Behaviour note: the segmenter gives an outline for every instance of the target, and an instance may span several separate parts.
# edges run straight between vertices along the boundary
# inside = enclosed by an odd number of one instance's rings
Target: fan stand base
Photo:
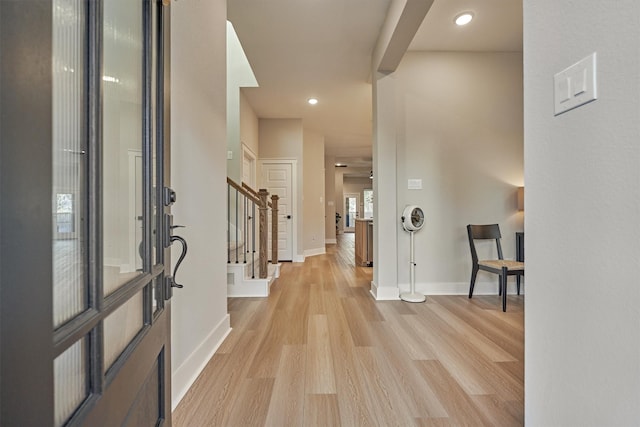
[[[424,295],[418,293],[412,292],[414,293],[401,293],[400,295],[400,299],[404,301],[409,302],[418,303],[425,302],[426,298]]]

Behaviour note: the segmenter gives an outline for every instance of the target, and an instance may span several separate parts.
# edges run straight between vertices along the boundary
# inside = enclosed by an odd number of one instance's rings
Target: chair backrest
[[[469,224],[467,227],[468,236],[473,263],[478,262],[478,258],[474,242],[474,239],[481,240],[491,239],[496,241],[497,250],[499,259],[504,259],[500,242],[501,234],[498,224],[480,225],[473,225]]]

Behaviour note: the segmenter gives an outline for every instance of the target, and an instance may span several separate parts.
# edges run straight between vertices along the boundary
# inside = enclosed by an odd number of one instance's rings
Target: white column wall
[[[524,0],[525,169],[526,189],[526,273],[527,287],[525,321],[525,424],[532,426],[631,426],[640,423],[640,323],[638,271],[640,258],[640,1],[603,2],[598,0],[572,2],[549,0]],[[554,118],[553,75],[593,52],[598,52],[597,72],[598,100]]]
[[[330,244],[336,244],[336,232],[335,215],[336,211],[335,194],[335,156],[327,156],[325,159],[325,243]]]
[[[172,301],[172,402],[175,407],[204,367],[230,329],[226,295],[226,210],[221,208],[226,194],[226,36],[226,2],[222,0],[191,0],[183,2],[172,2],[171,75],[171,184],[177,193],[177,201],[173,208],[174,222],[187,227],[175,231],[185,237],[189,245],[189,253],[180,267],[179,277],[184,289],[175,289]],[[180,246],[176,244],[171,252],[174,264],[180,253]]]
[[[338,168],[334,167],[334,198],[335,210],[341,217],[340,221],[339,219],[337,234],[343,234],[346,218],[344,210],[344,192],[343,188],[344,184],[344,168]]]
[[[324,178],[325,174],[324,153],[325,145],[323,136],[307,130],[303,130],[304,142],[303,152],[304,174],[303,209],[304,226],[303,230],[304,252],[305,257],[310,256],[317,255],[325,253],[325,182]]]
[[[398,221],[400,216],[397,211],[396,160],[396,83],[393,75],[384,75],[376,72],[373,84],[373,159],[374,219],[374,253],[373,280],[371,286],[371,293],[378,300],[393,299],[399,299],[397,270],[398,272],[397,235],[400,230]]]

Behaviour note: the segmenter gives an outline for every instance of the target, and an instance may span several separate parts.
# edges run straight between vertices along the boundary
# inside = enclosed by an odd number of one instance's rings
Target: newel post
[[[278,264],[278,204],[279,196],[275,194],[271,196],[272,210],[272,256],[271,260],[272,264]]]
[[[267,198],[269,193],[266,189],[259,189],[258,194],[260,200],[259,211],[259,278],[267,278],[268,274],[267,262],[268,232],[267,224],[268,204]]]

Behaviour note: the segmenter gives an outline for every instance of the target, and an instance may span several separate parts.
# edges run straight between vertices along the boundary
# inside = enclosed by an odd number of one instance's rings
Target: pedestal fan
[[[410,205],[405,207],[401,218],[403,229],[410,233],[410,259],[409,263],[410,267],[410,293],[401,293],[400,297],[403,301],[412,302],[425,302],[425,296],[415,291],[415,265],[416,267],[414,256],[414,233],[422,228],[424,224],[424,213],[420,207],[414,205]]]

